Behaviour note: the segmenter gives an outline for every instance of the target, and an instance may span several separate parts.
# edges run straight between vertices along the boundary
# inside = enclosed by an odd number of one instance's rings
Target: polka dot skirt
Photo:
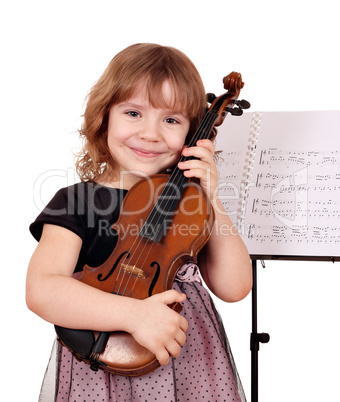
[[[186,343],[182,348],[180,356],[171,360],[168,365],[160,367],[152,373],[139,377],[128,377],[112,375],[102,371],[94,372],[86,363],[78,362],[66,348],[56,343],[44,380],[39,401],[44,402],[55,401],[59,402],[72,401],[91,402],[110,401],[114,402],[137,401],[143,402],[160,401],[183,401],[236,402],[245,401],[244,393],[233,360],[227,339],[222,325],[209,294],[205,288],[197,282],[183,283],[175,281],[174,288],[187,294],[187,298],[183,304],[183,310],[181,314],[188,320],[189,328],[186,333],[187,337]]]

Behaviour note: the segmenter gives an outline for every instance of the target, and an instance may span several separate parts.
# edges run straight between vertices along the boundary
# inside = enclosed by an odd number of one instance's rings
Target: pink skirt
[[[92,371],[86,363],[78,362],[66,348],[55,342],[40,394],[39,402],[92,401],[96,402],[105,401],[119,402],[132,401],[148,402],[155,401],[181,401],[238,402],[246,400],[222,323],[208,292],[202,285],[197,273],[196,266],[188,265],[178,274],[173,288],[187,295],[181,314],[187,319],[189,326],[186,343],[182,348],[180,356],[171,359],[168,365],[160,367],[150,374],[138,377],[128,377],[113,375],[100,370],[96,372]]]

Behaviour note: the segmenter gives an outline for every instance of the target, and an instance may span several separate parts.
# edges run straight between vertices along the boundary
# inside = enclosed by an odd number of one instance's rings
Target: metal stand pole
[[[250,340],[251,360],[251,402],[258,402],[258,359],[259,343],[268,343],[270,339],[269,334],[265,333],[258,333],[257,330],[257,260],[252,260],[253,276],[252,301],[252,331]]]

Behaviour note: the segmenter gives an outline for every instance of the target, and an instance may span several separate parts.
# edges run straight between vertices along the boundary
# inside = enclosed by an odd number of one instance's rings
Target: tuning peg
[[[207,92],[206,97],[207,102],[211,103],[209,104],[214,103],[212,102],[216,99],[216,95],[212,93],[208,93]]]
[[[232,115],[237,116],[241,116],[243,114],[243,110],[242,109],[238,107],[232,108],[227,107],[226,110],[228,112]]]
[[[248,101],[244,100],[235,100],[234,103],[242,109],[249,109],[251,105],[250,104]]]

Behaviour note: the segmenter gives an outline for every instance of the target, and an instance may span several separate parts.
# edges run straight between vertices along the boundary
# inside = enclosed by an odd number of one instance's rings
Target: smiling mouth
[[[154,152],[141,149],[134,148],[130,148],[134,153],[141,157],[146,158],[154,158],[162,154],[163,153],[158,152]]]

